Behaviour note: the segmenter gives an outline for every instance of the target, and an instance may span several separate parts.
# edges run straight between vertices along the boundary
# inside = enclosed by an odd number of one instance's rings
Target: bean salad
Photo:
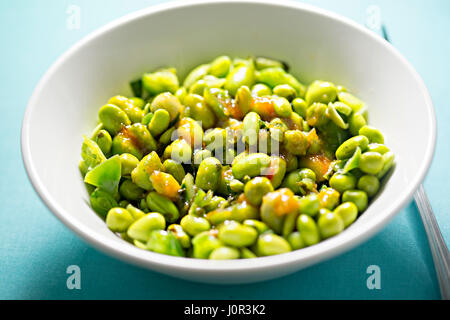
[[[197,66],[180,82],[175,68],[166,68],[147,73],[130,83],[134,97],[114,96],[98,111],[99,123],[92,134],[83,138],[79,167],[87,189],[92,209],[105,221],[108,228],[124,240],[142,249],[173,256],[215,260],[255,258],[281,254],[311,246],[338,235],[353,224],[368,207],[371,200],[378,194],[382,180],[394,165],[394,155],[384,143],[383,133],[368,124],[368,106],[344,87],[319,79],[306,86],[290,73],[286,63],[264,57],[234,58],[221,56],[208,63]]]

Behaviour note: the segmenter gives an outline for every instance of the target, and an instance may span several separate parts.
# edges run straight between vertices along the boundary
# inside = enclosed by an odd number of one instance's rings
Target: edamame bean
[[[255,206],[259,206],[262,202],[262,198],[268,193],[273,191],[274,189],[270,180],[264,177],[256,177],[245,184],[244,192],[247,199],[251,204]]]
[[[210,255],[214,250],[223,246],[223,244],[216,236],[209,232],[205,231],[198,234],[194,237],[192,241],[193,247],[193,257],[200,259],[208,259]]]
[[[310,105],[315,102],[327,104],[336,100],[337,96],[337,91],[336,87],[332,83],[324,81],[315,81],[307,88],[305,99],[308,105]]]
[[[176,179],[178,183],[181,183],[186,174],[184,169],[182,165],[179,163],[171,159],[168,159],[164,161],[163,166],[166,172],[171,175]]]
[[[143,88],[152,95],[155,96],[161,93],[165,92],[169,92],[173,94],[178,90],[179,86],[179,82],[174,69],[162,69],[153,73],[145,73],[142,79]]]
[[[359,180],[357,186],[358,189],[363,191],[367,193],[368,197],[374,197],[378,192],[380,188],[380,182],[378,178],[374,176],[370,175],[363,175]]]
[[[155,111],[153,116],[149,124],[148,123],[148,128],[153,137],[157,137],[163,133],[169,126],[170,120],[170,116],[169,112],[163,109],[159,109]]]
[[[310,246],[316,244],[320,241],[320,237],[319,230],[315,222],[309,215],[302,214],[298,217],[297,222],[297,230],[299,231],[306,246]]]
[[[261,175],[264,171],[266,169],[270,166],[271,162],[271,158],[267,154],[257,153],[252,154],[243,156],[244,157],[236,157],[232,164],[232,170],[233,176],[237,179],[241,180],[244,176],[255,177]]]
[[[383,168],[384,163],[383,160],[383,156],[380,154],[376,152],[366,152],[361,155],[361,157],[359,161],[359,169],[365,173],[369,174],[374,175],[378,174]]]
[[[341,193],[346,192],[344,191],[355,189],[356,185],[356,177],[350,174],[341,174],[337,173],[331,177],[330,182],[329,180],[330,187],[336,190]]]
[[[127,126],[131,124],[131,122],[126,113],[120,108],[112,104],[108,104],[99,109],[99,120],[103,123],[106,130],[113,135],[115,135],[121,130],[123,126]]]
[[[283,238],[277,235],[273,234],[263,234],[258,237],[256,245],[256,251],[258,256],[267,256],[276,255],[289,252],[292,250],[288,242]]]
[[[209,259],[214,260],[228,260],[239,259],[241,254],[239,250],[235,248],[223,246],[215,249],[210,253]]]
[[[169,92],[165,92],[156,96],[153,100],[151,104],[151,112],[155,113],[157,110],[162,109],[166,110],[170,115],[170,121],[173,121],[179,117],[183,110],[183,107],[180,102],[176,96]]]
[[[110,209],[106,217],[106,223],[109,229],[114,232],[118,232],[121,233],[126,231],[131,224],[132,224],[134,220],[132,215],[125,209],[121,208],[113,208],[111,209]]]
[[[158,253],[175,256],[182,257],[184,256],[184,252],[181,245],[179,241],[172,232],[168,232],[163,230],[155,230],[150,233],[150,236],[146,245],[147,248],[152,251]]]
[[[320,206],[320,201],[317,195],[318,194],[311,194],[305,197],[304,197],[299,200],[299,212],[302,214],[308,215],[309,216],[314,217],[318,214]]]
[[[178,220],[179,216],[179,212],[177,208],[172,201],[156,192],[151,192],[147,195],[146,200],[147,204],[150,210],[161,213],[168,222],[172,223]]]
[[[320,231],[321,235],[323,239],[327,239],[336,235],[340,233],[344,230],[345,226],[343,221],[339,215],[333,212],[329,213],[321,216],[318,221],[318,227]]]
[[[369,143],[369,140],[364,136],[356,136],[352,138],[351,138],[343,143],[337,150],[336,153],[336,157],[338,160],[342,160],[349,159],[355,152],[358,147],[364,152],[368,147]]]
[[[307,114],[308,105],[305,100],[304,100],[300,98],[297,98],[292,101],[292,105],[295,112],[301,116],[301,117],[306,118]]]
[[[251,92],[252,96],[261,97],[266,96],[270,96],[272,95],[272,91],[267,85],[260,83],[253,85]]]
[[[105,130],[99,130],[93,137],[93,139],[97,144],[100,148],[102,152],[106,155],[110,153],[112,146],[112,139],[110,134]]]
[[[222,166],[219,160],[215,158],[211,157],[206,159],[202,161],[197,172],[197,175],[195,180],[195,184],[200,188],[206,190],[211,190],[215,191],[218,187],[222,170]]]
[[[247,247],[252,245],[256,240],[258,236],[257,232],[254,228],[247,226],[241,224],[235,221],[225,221],[223,225],[219,229],[218,238],[224,243],[231,246],[236,247]]]
[[[239,88],[243,86],[251,87],[255,82],[255,69],[252,61],[248,63],[244,64],[234,68],[228,73],[224,87],[230,94],[234,96]]]
[[[342,220],[344,223],[344,227],[346,228],[352,224],[356,219],[358,215],[358,209],[354,203],[350,202],[345,202],[339,206],[334,210],[335,214],[339,216]]]
[[[373,127],[369,126],[365,125],[367,126],[363,126],[359,131],[359,134],[367,137],[368,138],[370,143],[373,143],[384,144],[384,137],[382,133],[377,129]]]
[[[130,180],[129,181],[128,179],[123,181],[119,188],[119,192],[121,196],[122,196],[126,199],[131,201],[135,201],[140,199],[143,197],[144,193],[145,190],[139,187]]]
[[[358,212],[361,213],[365,211],[367,209],[368,205],[368,197],[366,192],[358,190],[351,190],[344,192],[344,193],[342,197],[342,202],[351,202],[355,204],[358,209]]]
[[[283,97],[273,97],[272,101],[276,115],[280,117],[287,118],[292,114],[292,107],[288,100],[289,99],[287,99]]]
[[[128,229],[127,234],[130,238],[143,242],[147,242],[149,240],[151,231],[156,230],[164,230],[166,225],[166,220],[165,222],[164,216],[156,212],[152,212],[142,217],[131,224]]]
[[[216,77],[221,78],[226,77],[230,69],[232,63],[230,57],[226,56],[220,56],[215,59],[211,64],[209,70],[209,74],[210,74]]]
[[[281,97],[285,98],[289,101],[291,101],[295,99],[297,94],[296,90],[289,85],[287,84],[283,84],[281,85],[277,85],[273,90],[273,94],[278,96]]]
[[[286,150],[287,150],[294,155],[301,156],[306,154],[308,146],[308,142],[307,137],[305,133],[299,130],[290,130],[285,132],[284,139],[284,146]]]
[[[139,165],[139,159],[134,156],[134,155],[128,153],[124,153],[120,155],[121,167],[121,173],[123,177],[126,176],[130,176],[132,171]]]
[[[202,217],[196,217],[192,215],[186,215],[186,216],[182,218],[180,224],[183,229],[184,230],[191,236],[195,236],[205,231],[211,230],[211,226],[208,220]]]
[[[287,242],[288,241],[293,251],[294,250],[298,250],[303,248],[306,246],[300,232],[297,232],[299,231],[291,233],[287,238]]]

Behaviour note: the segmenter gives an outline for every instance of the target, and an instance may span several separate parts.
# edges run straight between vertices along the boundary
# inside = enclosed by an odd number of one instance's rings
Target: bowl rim
[[[282,0],[275,3],[269,0],[179,0],[155,5],[130,13],[107,24],[97,29],[81,39],[66,51],[54,62],[41,79],[35,88],[26,108],[21,129],[21,149],[23,162],[28,176],[35,190],[44,203],[58,219],[85,241],[99,250],[124,261],[148,268],[157,269],[162,272],[166,270],[173,270],[212,273],[220,272],[225,273],[232,273],[270,269],[276,266],[292,266],[299,264],[305,267],[336,256],[363,243],[380,231],[412,198],[413,194],[425,177],[431,164],[435,151],[437,131],[436,116],[431,97],[423,81],[417,72],[401,53],[390,44],[376,34],[350,19],[324,9],[307,4],[286,0]],[[169,256],[142,250],[124,241],[113,240],[106,236],[92,232],[82,223],[71,217],[70,213],[58,204],[51,196],[40,179],[33,162],[30,145],[30,124],[32,111],[36,108],[36,103],[42,89],[60,66],[83,47],[97,38],[133,21],[147,18],[152,15],[167,11],[181,9],[187,7],[210,5],[217,4],[249,4],[279,7],[303,11],[339,22],[352,28],[384,46],[406,67],[420,87],[425,99],[425,103],[430,129],[425,154],[425,158],[411,183],[399,193],[398,198],[385,209],[386,214],[376,216],[370,224],[363,225],[351,232],[344,232],[330,239],[313,246],[281,255],[251,259],[220,261],[203,260]]]

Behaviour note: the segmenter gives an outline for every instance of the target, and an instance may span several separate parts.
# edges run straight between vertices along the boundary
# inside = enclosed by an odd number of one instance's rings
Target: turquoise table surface
[[[277,280],[247,285],[231,286],[219,286],[194,283],[176,279],[135,267],[114,259],[92,248],[76,236],[54,217],[37,196],[28,180],[22,162],[20,150],[20,127],[27,102],[36,84],[54,60],[79,39],[108,22],[130,12],[161,2],[146,0],[125,1],[117,0],[65,0],[19,1],[5,0],[0,2],[0,38],[2,42],[0,53],[0,107],[3,121],[0,130],[0,299],[417,299],[440,299],[439,290],[426,236],[414,202],[405,207],[391,223],[376,236],[357,248],[338,257]],[[425,186],[446,241],[450,243],[449,193],[448,189],[450,152],[448,140],[450,136],[450,108],[448,104],[450,64],[448,57],[450,50],[450,1],[446,0],[311,0],[306,2],[339,13],[361,23],[365,21],[367,8],[371,5],[379,6],[393,43],[409,60],[421,75],[430,90],[436,109],[439,127],[437,150],[431,169],[425,181]],[[81,270],[81,290],[69,290],[66,285],[67,276],[66,270],[69,265],[78,265]],[[367,284],[367,268],[373,265],[379,266],[381,285],[380,290],[369,290]],[[66,26],[73,5],[80,9],[80,29],[71,29]]]

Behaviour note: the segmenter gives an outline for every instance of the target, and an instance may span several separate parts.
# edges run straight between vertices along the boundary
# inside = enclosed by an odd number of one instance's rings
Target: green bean
[[[358,135],[361,128],[364,128],[362,127],[366,126],[367,122],[366,118],[360,112],[356,112],[351,115],[349,119],[349,130],[352,135]]]
[[[251,108],[251,104],[253,99],[249,87],[245,86],[242,86],[237,90],[235,100],[236,105],[239,109],[242,114],[242,115],[246,115],[250,110]]]
[[[253,253],[250,249],[246,248],[240,248],[240,257],[243,259],[250,259],[257,258],[256,254]]]
[[[150,180],[150,175],[155,171],[164,171],[164,168],[158,155],[156,152],[152,152],[147,155],[139,162],[138,166],[133,169],[131,173],[131,177],[133,182],[138,186],[143,189],[148,190],[152,190],[152,184]]]
[[[249,112],[245,117],[243,121],[243,138],[246,143],[251,146],[255,145],[258,143],[258,139],[260,128],[260,123],[261,119],[259,115],[258,114],[254,112]]]
[[[286,69],[286,65],[279,61],[263,57],[257,57],[255,60],[255,65],[257,70],[262,70],[268,68],[278,67],[281,68]]]
[[[370,143],[372,144],[369,144],[367,151],[372,152],[376,152],[381,154],[382,155],[383,155],[391,150],[383,144],[374,143]]]
[[[130,204],[129,203],[126,207],[127,211],[131,214],[134,220],[137,220],[146,215],[145,214],[142,210],[141,210],[137,208]]]
[[[90,202],[92,209],[102,217],[106,217],[107,214],[109,210],[113,208],[118,206],[117,202],[112,195],[98,188],[91,193],[90,198]]]

